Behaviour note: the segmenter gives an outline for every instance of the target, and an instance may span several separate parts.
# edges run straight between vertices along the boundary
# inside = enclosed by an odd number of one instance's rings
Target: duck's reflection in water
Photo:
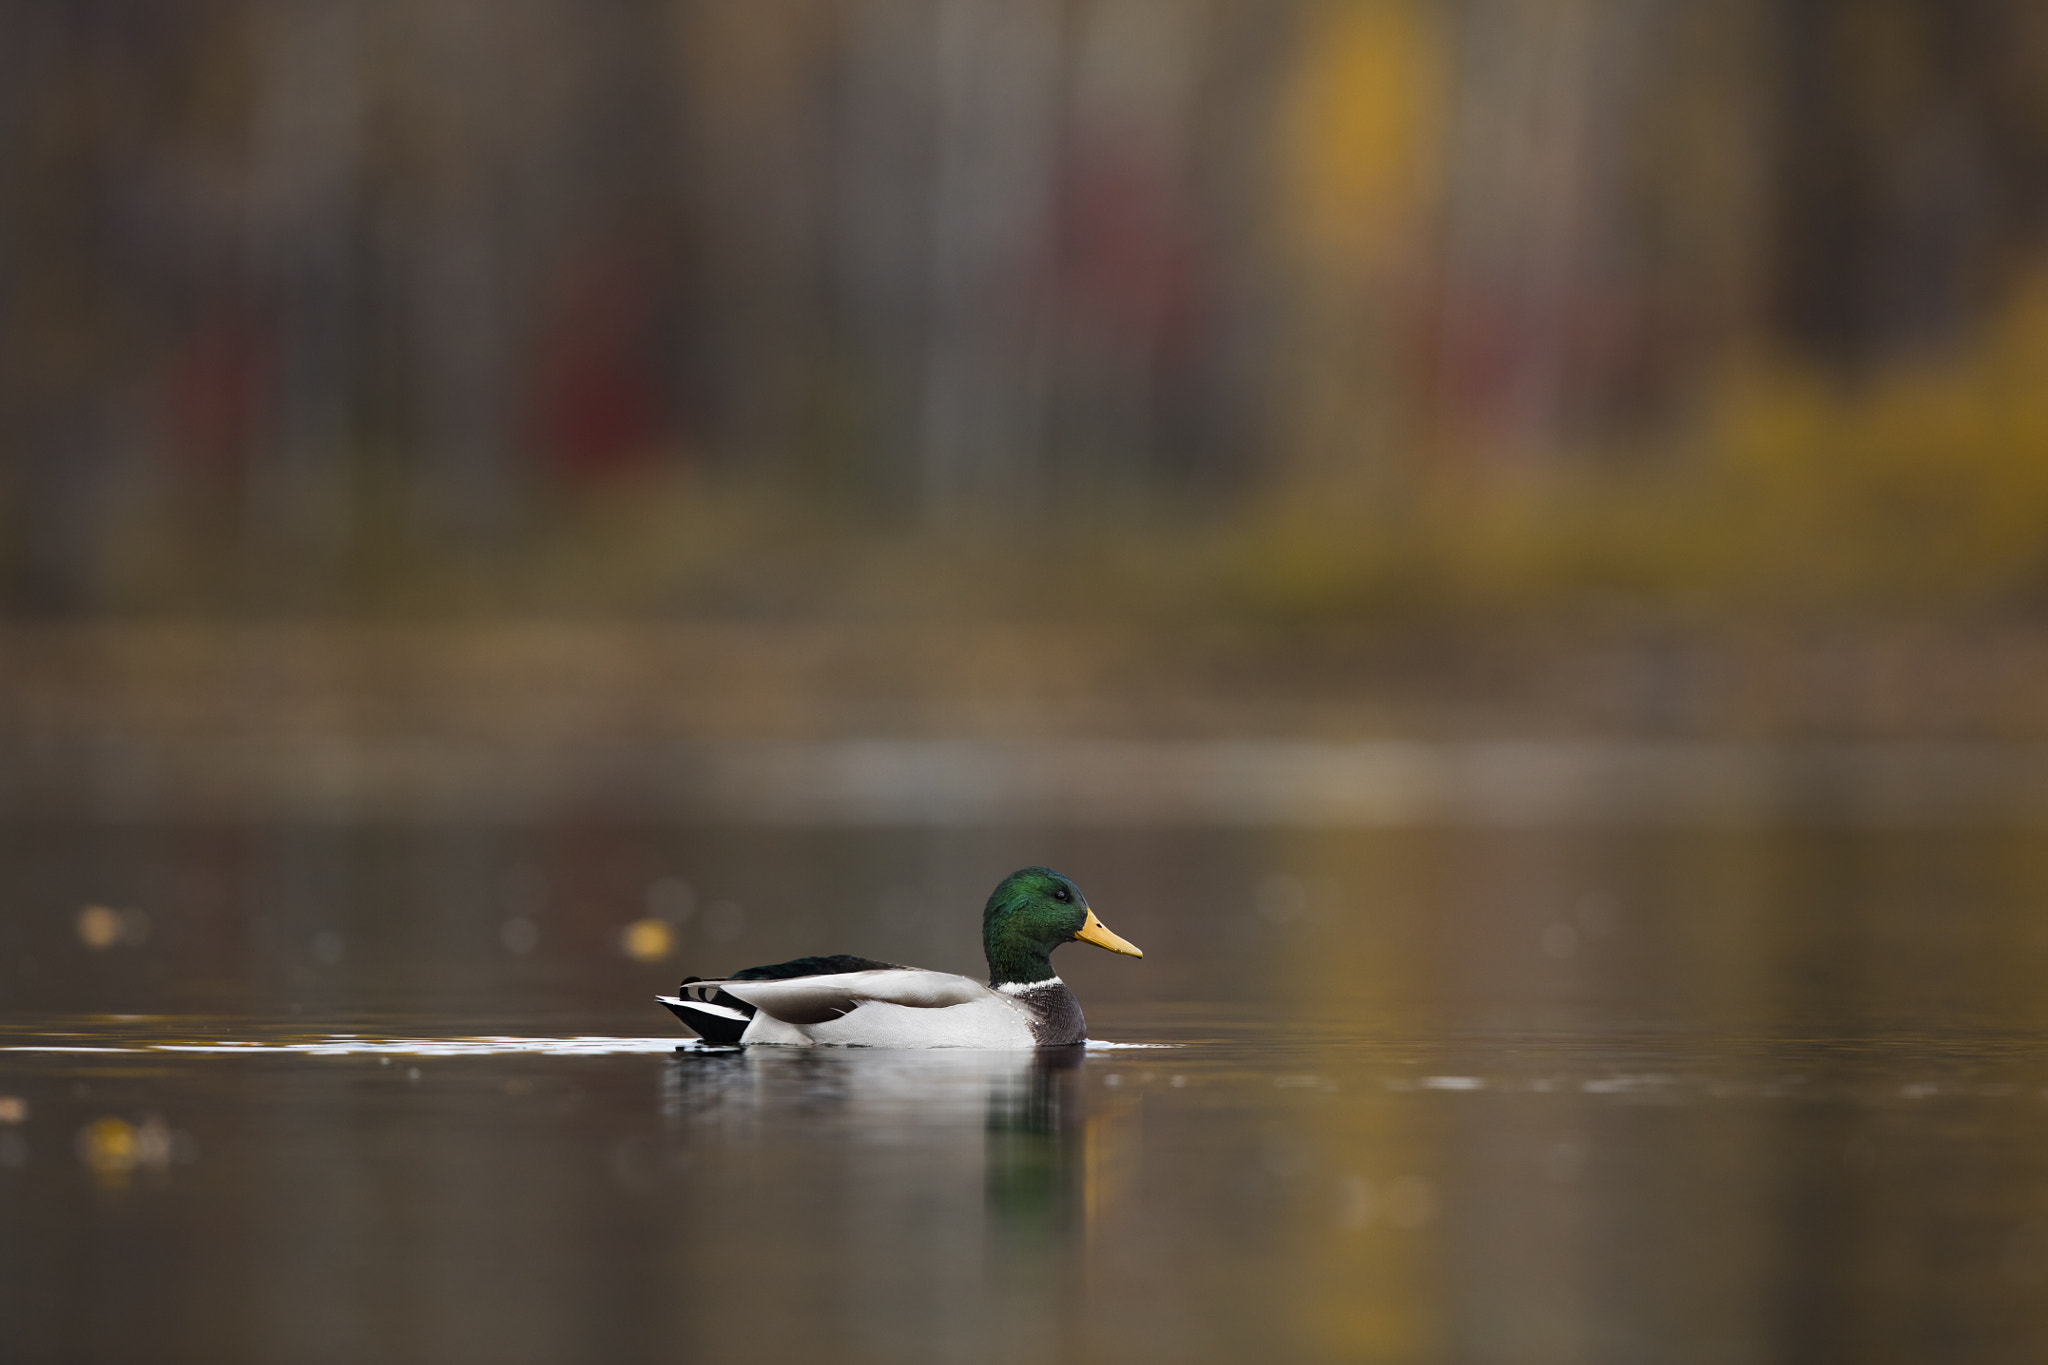
[[[1080,1047],[1030,1053],[754,1048],[735,1052],[681,1054],[664,1079],[660,1105],[678,1148],[693,1218],[733,1219],[750,1256],[776,1257],[784,1276],[810,1280],[841,1305],[851,1330],[882,1332],[897,1310],[958,1312],[964,1350],[997,1319],[1028,1336],[1056,1330],[1042,1310],[1071,1291],[1084,1266],[1092,1223],[1108,1203],[1134,1145],[1136,1105],[1088,1084],[1089,1060]],[[734,1261],[705,1269],[700,1286],[723,1279]]]
[[[986,1105],[986,1203],[992,1227],[1021,1237],[1054,1238],[1071,1230],[1087,1210],[1086,1117],[1082,1084],[1084,1055],[1080,1047],[1042,1050],[1022,1069],[990,1080]]]
[[[721,1133],[789,1139],[830,1135],[935,1135],[970,1123],[990,1130],[1048,1132],[1073,1122],[1085,1054],[1079,1047],[1010,1052],[961,1049],[920,1050],[756,1047],[678,1052],[676,1063],[664,1073],[660,1107],[669,1124],[702,1139]]]
[[[1103,1104],[1090,1113],[1085,1088],[1086,1054],[1079,1046],[1022,1052],[761,1048],[682,1052],[663,1078],[660,1109],[672,1129],[695,1148],[738,1142],[777,1146],[834,1139],[977,1147],[986,1172],[987,1205],[1001,1220],[1025,1228],[1055,1232],[1087,1212],[1091,1160],[1100,1176],[1120,1107]]]

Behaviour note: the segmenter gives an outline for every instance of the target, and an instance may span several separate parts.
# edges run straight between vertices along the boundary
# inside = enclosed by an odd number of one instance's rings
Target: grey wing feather
[[[988,988],[963,976],[912,968],[897,968],[764,981],[745,980],[710,983],[776,1019],[798,1026],[822,1023],[842,1016],[873,1000],[916,1008],[940,1008],[972,1002],[992,994]]]

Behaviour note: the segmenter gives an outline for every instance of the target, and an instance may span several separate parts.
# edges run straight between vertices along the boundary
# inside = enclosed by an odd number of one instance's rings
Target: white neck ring
[[[1026,983],[1005,983],[993,988],[998,992],[1013,996],[1050,987],[1064,985],[1062,979],[1056,975],[1039,981]]]

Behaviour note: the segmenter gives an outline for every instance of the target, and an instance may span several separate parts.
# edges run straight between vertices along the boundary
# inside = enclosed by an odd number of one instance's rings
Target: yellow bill
[[[1144,954],[1140,949],[1112,932],[1100,921],[1091,908],[1088,912],[1084,926],[1074,935],[1075,939],[1093,944],[1115,953],[1142,958]]]

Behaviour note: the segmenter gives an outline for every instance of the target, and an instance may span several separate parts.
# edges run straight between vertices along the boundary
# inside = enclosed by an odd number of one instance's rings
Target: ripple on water
[[[377,1038],[335,1033],[312,1038],[228,1040],[148,1040],[95,1044],[0,1044],[0,1053],[120,1054],[161,1053],[233,1055],[289,1054],[310,1056],[389,1055],[438,1056],[543,1055],[585,1056],[655,1054],[721,1049],[698,1040],[673,1036],[647,1037],[580,1036],[566,1037],[538,1037],[503,1035],[424,1038]],[[1088,1051],[1168,1049],[1178,1045],[1165,1043],[1130,1043],[1091,1039],[1086,1045]]]

